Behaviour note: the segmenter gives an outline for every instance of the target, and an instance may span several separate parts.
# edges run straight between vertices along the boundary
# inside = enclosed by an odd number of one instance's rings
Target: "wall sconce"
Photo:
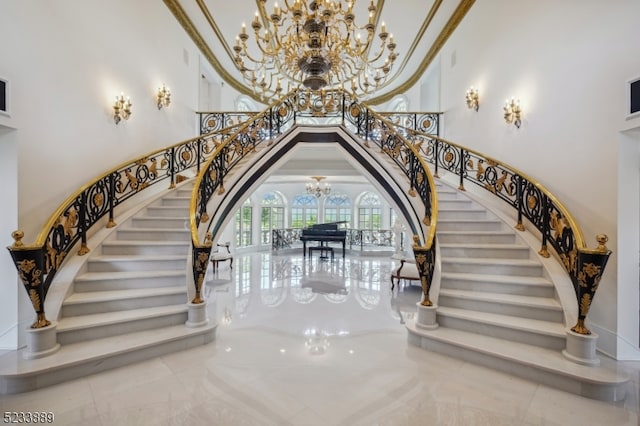
[[[117,125],[122,119],[128,120],[132,113],[131,110],[132,104],[128,96],[125,101],[123,93],[119,96],[116,96],[114,106],[113,104],[114,114],[114,120]]]
[[[505,121],[509,124],[514,124],[519,129],[521,125],[521,109],[520,105],[519,100],[512,98],[510,100],[506,100],[504,108],[504,117]]]
[[[473,109],[472,108],[476,111],[478,111],[479,107],[479,95],[478,90],[471,86],[469,90],[466,93],[466,102],[469,109]]]
[[[163,84],[162,88],[159,88],[157,94],[157,105],[158,109],[162,109],[163,106],[167,108],[170,104],[171,100],[171,93],[169,89]]]

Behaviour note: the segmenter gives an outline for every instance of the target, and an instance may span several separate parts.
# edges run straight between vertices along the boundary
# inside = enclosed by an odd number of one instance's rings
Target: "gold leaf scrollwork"
[[[350,114],[355,117],[356,115],[357,117],[360,113],[360,109],[359,106],[355,105],[353,105],[350,110]]]
[[[217,177],[217,171],[214,169],[209,172],[209,176],[212,181],[215,182]]]
[[[483,162],[483,160],[478,160],[478,166],[476,174],[476,179],[481,179],[479,178],[484,175],[485,169],[482,164]]]
[[[287,114],[287,110],[285,106],[281,106],[278,111],[278,113],[280,116],[281,117],[285,117]]]
[[[529,195],[527,198],[527,204],[530,210],[533,210],[536,206],[538,202],[537,197],[536,197],[533,195]]]
[[[216,122],[217,121],[213,118],[211,118],[206,122],[207,127],[211,128],[215,126]]]
[[[596,265],[592,263],[586,263],[583,267],[583,271],[588,277],[592,278],[595,276],[600,274],[601,267]]]
[[[426,261],[426,255],[424,254],[418,254],[415,256],[416,262],[416,264],[420,266],[424,265],[424,264]]]
[[[41,303],[40,298],[36,290],[34,289],[30,289],[29,292],[29,296],[31,300],[34,310],[39,311],[41,310]]]
[[[422,184],[422,183],[424,180],[424,176],[422,172],[418,172],[416,176],[416,181],[418,185]]]
[[[76,210],[74,209],[70,209],[67,216],[66,217],[63,226],[64,231],[67,236],[71,236],[72,234],[72,228],[77,225],[78,219],[78,214]]]
[[[156,159],[152,159],[151,161],[151,165],[149,169],[151,174],[155,176],[157,176],[157,163]]]
[[[191,158],[191,153],[188,151],[183,151],[181,154],[181,156],[182,160],[186,162],[190,160]]]
[[[422,121],[421,126],[423,129],[427,129],[431,127],[431,120],[427,118]]]
[[[168,165],[168,160],[164,159],[162,159],[161,163],[161,167],[164,168]]]
[[[495,185],[496,189],[497,192],[501,192],[503,190],[504,186],[504,182],[506,181],[507,175],[506,171],[503,171],[502,176],[498,179],[497,180]]]
[[[93,197],[93,202],[98,208],[102,207],[104,199],[104,198],[103,194],[99,193],[95,193]]]
[[[555,211],[553,211],[551,215],[550,222],[551,227],[554,231],[554,239],[559,239],[563,234],[563,232],[566,227],[565,223],[564,218]]]
[[[447,152],[444,157],[444,160],[448,163],[450,163],[452,161],[454,157],[453,153],[449,152]]]
[[[18,262],[17,261],[18,269],[21,271],[28,274],[29,273],[36,267],[35,261],[31,259],[25,259]]]
[[[580,304],[580,313],[582,316],[586,316],[589,310],[591,302],[591,296],[588,294],[584,294],[581,299]]]

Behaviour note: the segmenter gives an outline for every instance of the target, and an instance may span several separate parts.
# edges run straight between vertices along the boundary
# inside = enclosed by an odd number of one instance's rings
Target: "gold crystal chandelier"
[[[353,94],[359,97],[366,97],[384,84],[397,57],[393,35],[388,33],[383,22],[378,33],[379,44],[375,47],[376,7],[373,0],[368,5],[368,21],[362,26],[356,25],[356,17],[353,10],[356,0],[346,2],[331,0],[293,1],[285,0],[281,7],[276,0],[271,14],[266,11],[267,0],[259,0],[259,8],[251,24],[254,34],[255,47],[248,47],[249,36],[245,23],[234,44],[235,64],[242,74],[245,81],[261,99],[268,100],[290,90],[302,88],[314,91],[337,89],[350,89]]]

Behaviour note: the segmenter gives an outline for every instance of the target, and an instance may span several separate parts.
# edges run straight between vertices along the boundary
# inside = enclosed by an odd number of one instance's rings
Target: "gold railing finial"
[[[24,237],[24,232],[20,230],[15,230],[11,235],[13,239],[14,237],[14,242],[13,247],[20,247],[24,245],[22,241]]]
[[[596,249],[598,251],[602,252],[606,252],[609,250],[608,249],[605,244],[608,240],[608,236],[605,234],[598,234],[596,237],[597,242],[598,240],[598,245]]]

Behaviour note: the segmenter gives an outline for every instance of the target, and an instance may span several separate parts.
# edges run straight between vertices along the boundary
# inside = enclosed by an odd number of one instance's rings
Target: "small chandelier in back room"
[[[323,176],[311,176],[312,179],[316,180],[315,186],[313,183],[306,183],[306,192],[314,195],[319,198],[323,195],[329,195],[331,191],[331,187],[327,182],[322,189],[319,182],[326,177]]]
[[[251,23],[257,48],[248,47],[249,34],[244,23],[233,48],[235,65],[241,71],[244,81],[265,101],[297,88],[303,88],[313,91],[349,88],[357,97],[366,97],[384,85],[398,55],[395,51],[396,45],[391,34],[387,33],[382,21],[378,35],[380,42],[376,48],[374,35],[377,21],[376,8],[372,0],[368,7],[368,21],[362,26],[357,25],[353,8],[357,0],[344,2],[333,0],[285,0],[282,6],[275,2],[272,13],[266,11],[267,0],[259,0],[259,9]]]

